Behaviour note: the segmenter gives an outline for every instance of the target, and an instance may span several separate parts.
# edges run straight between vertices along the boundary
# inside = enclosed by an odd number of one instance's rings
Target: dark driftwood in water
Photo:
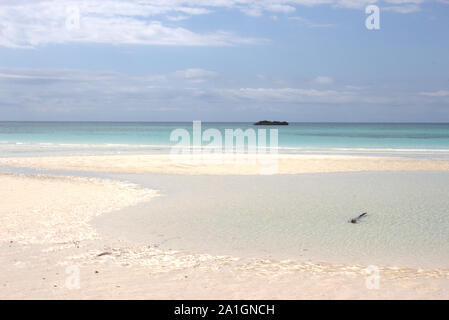
[[[97,255],[97,257],[99,257],[107,255],[111,255],[113,253],[109,252],[103,252]]]
[[[350,222],[354,224],[358,222],[360,219],[366,215],[367,215],[366,211],[365,213],[363,213],[356,218],[351,219]]]
[[[254,123],[254,125],[288,125],[288,122],[284,121],[272,121],[265,120],[261,121]]]

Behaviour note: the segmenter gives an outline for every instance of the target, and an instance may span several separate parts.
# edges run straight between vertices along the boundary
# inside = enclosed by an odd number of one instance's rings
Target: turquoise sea
[[[239,257],[268,258],[278,260],[291,259],[300,261],[338,263],[353,265],[370,265],[421,268],[449,268],[449,196],[449,172],[347,172],[341,173],[260,176],[231,176],[140,174],[112,174],[105,177],[136,183],[152,189],[160,190],[161,196],[149,202],[95,218],[93,224],[100,233],[104,232],[111,237],[120,237],[141,243],[158,245],[162,249],[170,249],[217,255],[229,255]],[[351,224],[348,220],[364,212],[368,213],[358,224]]]
[[[202,131],[212,128],[218,129],[224,135],[224,129],[279,129],[279,152],[311,153],[368,154],[389,155],[398,153],[404,155],[443,158],[449,157],[449,124],[399,123],[292,123],[288,126],[265,127],[255,126],[251,123],[210,123],[202,123]],[[170,134],[173,130],[182,128],[192,132],[192,122],[0,122],[0,156],[20,156],[50,154],[103,154],[165,152],[176,143],[170,141]]]
[[[103,215],[94,220],[94,225],[102,232],[144,243],[158,244],[162,248],[221,255],[225,254],[242,257],[257,257],[350,264],[448,268],[449,220],[448,210],[449,176],[448,172],[355,172],[347,173],[258,176],[194,176],[151,174],[111,174],[91,173],[96,176],[133,182],[158,191],[162,196],[136,207],[127,208],[113,215]],[[402,124],[296,123],[281,127],[260,127],[247,123],[202,123],[202,131],[213,128],[223,133],[227,129],[279,129],[279,151],[298,153],[394,155],[449,159],[449,124]],[[169,137],[173,130],[182,128],[192,132],[192,123],[0,122],[0,156],[4,157],[64,154],[105,154],[167,152],[172,144]],[[57,172],[10,168],[4,168],[13,172],[62,174]],[[369,212],[361,223],[354,225],[347,221],[363,212]]]

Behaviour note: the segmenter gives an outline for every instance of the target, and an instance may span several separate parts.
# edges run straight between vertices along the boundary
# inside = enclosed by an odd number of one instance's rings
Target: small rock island
[[[256,125],[289,125],[289,123],[285,121],[274,121],[262,120],[264,121],[259,121],[253,124]]]

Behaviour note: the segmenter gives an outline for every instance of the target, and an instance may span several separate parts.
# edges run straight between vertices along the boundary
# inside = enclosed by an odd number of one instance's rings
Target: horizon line
[[[193,121],[200,121],[203,123],[241,123],[243,124],[254,123],[262,120],[248,121],[212,121],[194,120],[172,121],[161,120],[159,121],[144,121],[140,120],[136,121],[130,120],[125,121],[113,120],[0,120],[0,123],[68,123],[193,123]],[[420,122],[412,121],[299,121],[277,120],[267,120],[270,121],[286,121],[290,124],[449,124],[449,122],[436,122],[424,121]]]

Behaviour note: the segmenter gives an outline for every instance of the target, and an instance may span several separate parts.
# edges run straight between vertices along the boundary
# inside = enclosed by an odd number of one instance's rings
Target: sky
[[[91,0],[87,1],[43,0],[0,0],[0,121],[68,121],[255,121],[264,119],[302,122],[449,122],[449,0],[157,0]],[[373,11],[365,12],[368,5],[379,7],[379,29],[367,29],[366,22]]]

